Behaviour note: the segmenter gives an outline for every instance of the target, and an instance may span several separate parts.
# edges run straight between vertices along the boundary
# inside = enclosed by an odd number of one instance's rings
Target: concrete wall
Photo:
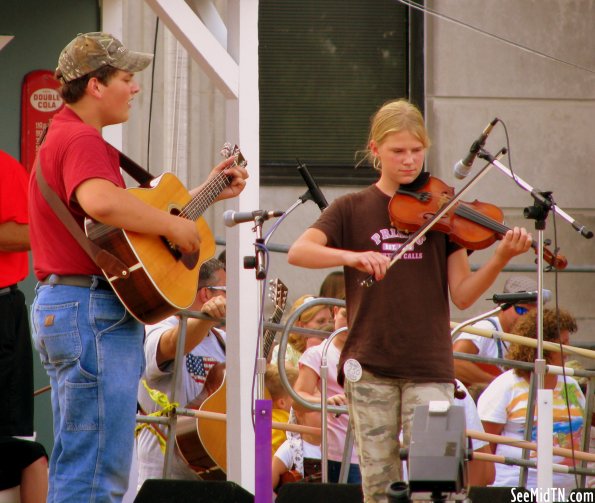
[[[592,29],[595,10],[595,1],[575,1],[485,0],[481,2],[440,0],[431,4],[435,10],[494,35],[578,66],[590,68],[591,72],[538,55],[445,20],[428,16],[426,26],[426,98],[428,125],[435,144],[428,161],[433,173],[459,188],[464,182],[453,183],[451,167],[492,118],[498,117],[505,122],[509,133],[511,155],[502,160],[533,187],[553,192],[554,201],[565,211],[591,229],[595,229],[595,178],[591,175],[595,150],[591,123],[595,112],[595,34]],[[565,273],[558,276],[558,303],[569,309],[580,319],[579,332],[572,341],[592,342],[595,329],[595,274]],[[523,220],[521,209],[532,204],[532,198],[499,170],[494,169],[475,187],[470,198],[492,202],[504,208],[508,225],[522,225],[533,229],[533,222]],[[547,222],[546,237],[556,241],[572,266],[595,264],[595,241],[582,239],[561,217]],[[489,138],[486,148],[494,153],[502,146],[507,146],[503,128],[498,125]],[[481,311],[491,303],[479,302],[465,314],[453,311],[454,318]],[[552,274],[545,274],[545,287],[556,291],[556,277]],[[531,264],[535,257],[529,254],[514,260],[512,264]],[[477,162],[473,172],[477,172],[484,162]],[[473,263],[485,254],[471,257]]]

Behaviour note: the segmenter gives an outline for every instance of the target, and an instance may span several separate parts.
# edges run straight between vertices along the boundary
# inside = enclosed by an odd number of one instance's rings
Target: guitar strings
[[[209,207],[217,196],[225,187],[229,185],[229,178],[222,172],[208,182],[203,191],[184,206],[180,214],[181,217],[187,218],[194,220],[201,216],[204,211]]]
[[[211,204],[215,199],[231,182],[231,178],[222,171],[218,175],[212,178],[201,192],[202,193],[198,195],[185,205],[180,213],[181,217],[193,220],[197,220]],[[239,150],[237,146],[229,156],[239,154]],[[238,166],[237,161],[234,165]]]

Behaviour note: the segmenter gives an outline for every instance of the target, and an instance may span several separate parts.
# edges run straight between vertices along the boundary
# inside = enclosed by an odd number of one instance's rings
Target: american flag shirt
[[[196,356],[190,353],[191,354],[186,355],[186,370],[190,375],[191,378],[198,383],[204,385],[207,375],[211,369],[217,362],[214,358],[207,356]]]
[[[176,389],[175,400],[183,406],[190,402],[202,391],[206,375],[216,362],[225,362],[225,353],[216,336],[210,332],[185,358],[180,369],[180,381]],[[179,320],[175,315],[155,325],[146,326],[145,352],[146,366],[143,378],[149,387],[160,391],[166,394],[170,400],[173,383],[174,361],[168,362],[161,366],[157,365],[156,357],[159,341],[163,333],[169,329],[177,326]],[[155,436],[147,430],[143,430],[140,434],[137,441],[139,468],[139,475],[143,480],[147,478],[161,478],[163,470],[163,455]],[[160,408],[150,397],[141,381],[139,385],[138,402],[146,413],[154,412]],[[183,462],[178,460],[173,462],[172,471],[172,478],[188,478],[188,469]],[[226,337],[225,332],[218,331],[224,341]]]
[[[206,337],[185,356],[180,385],[176,392],[176,401],[184,406],[195,398],[202,390],[208,373],[217,362],[225,362],[225,352],[214,333],[210,331]],[[171,381],[174,367],[173,361],[159,368],[156,363],[156,358],[158,343],[162,334],[170,328],[177,326],[178,318],[173,316],[155,325],[147,326],[147,337],[145,343],[146,370],[145,375],[149,386],[165,392],[169,395],[171,390]],[[217,330],[224,342],[226,338],[225,331]],[[141,394],[142,385],[139,392],[139,399]]]

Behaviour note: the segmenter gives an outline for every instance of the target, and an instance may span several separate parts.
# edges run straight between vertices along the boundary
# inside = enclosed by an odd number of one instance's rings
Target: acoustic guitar
[[[165,173],[151,181],[149,187],[138,187],[126,189],[133,195],[151,206],[188,219],[195,221],[201,238],[200,250],[192,254],[183,254],[164,237],[137,233],[110,226],[87,218],[84,225],[87,236],[100,247],[109,251],[126,266],[126,276],[121,278],[104,273],[118,297],[133,317],[145,324],[154,324],[177,312],[190,306],[196,297],[200,266],[215,254],[215,240],[202,214],[231,182],[231,177],[221,173],[214,177],[193,198],[177,177],[170,173]],[[236,146],[222,151],[227,157],[238,156],[235,165],[246,166],[246,161]]]
[[[205,480],[218,480],[225,479],[225,473],[227,468],[226,423],[208,419],[183,417],[178,420],[176,440],[179,454],[189,467]],[[203,390],[187,407],[209,412],[226,413],[226,394],[225,363],[218,363],[209,371]],[[280,323],[286,305],[288,289],[280,279],[271,280],[270,296],[274,303],[274,312],[268,321],[274,323]],[[268,361],[275,337],[275,331],[267,328],[263,333],[263,355]]]

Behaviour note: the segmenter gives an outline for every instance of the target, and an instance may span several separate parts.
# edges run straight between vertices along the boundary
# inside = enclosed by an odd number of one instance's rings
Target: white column
[[[122,40],[123,32],[123,2],[120,0],[104,0],[101,11],[101,31],[109,33],[120,40]],[[123,124],[117,124],[103,128],[102,134],[105,140],[118,149],[122,151],[123,145]]]
[[[252,387],[258,328],[258,288],[254,270],[243,270],[243,256],[254,255],[254,235],[248,223],[226,229],[227,251],[228,297],[227,331],[228,335],[227,366],[227,415],[228,479],[236,482],[249,491],[254,492],[254,433],[252,425]],[[250,211],[259,207],[259,107],[258,82],[258,0],[230,0],[228,6],[228,51],[239,65],[239,100],[228,100],[227,113],[227,132],[230,141],[237,141],[248,162],[249,178],[246,188],[240,197],[231,201],[227,207],[240,211]]]

